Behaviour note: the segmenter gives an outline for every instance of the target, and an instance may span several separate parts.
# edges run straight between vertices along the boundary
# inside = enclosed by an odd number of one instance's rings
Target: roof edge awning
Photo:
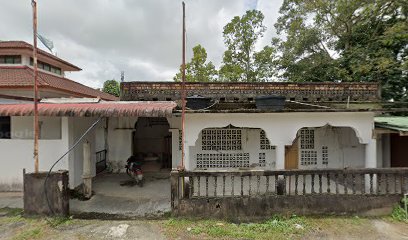
[[[400,135],[401,136],[408,136],[408,117],[400,117],[394,116],[396,117],[375,117],[375,124],[376,132],[379,133],[396,133]]]
[[[145,101],[143,102],[139,101],[137,102],[111,102],[89,103],[38,103],[38,110],[39,116],[50,116],[61,117],[65,116],[70,117],[171,117],[173,110],[176,106],[176,102],[166,101]],[[0,116],[34,116],[34,105],[25,103],[26,104],[0,104]]]

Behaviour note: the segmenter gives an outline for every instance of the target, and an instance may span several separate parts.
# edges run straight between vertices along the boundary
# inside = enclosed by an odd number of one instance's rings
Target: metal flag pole
[[[34,79],[34,132],[34,172],[37,173],[39,172],[39,155],[38,151],[39,139],[39,130],[38,107],[38,80],[37,57],[37,0],[32,0],[33,22],[33,57]]]
[[[185,27],[185,4],[186,3],[182,2],[183,14],[183,19],[182,40],[182,77],[181,92],[182,112],[182,120],[181,118],[182,124],[182,156],[181,165],[182,169],[184,169],[185,159],[185,117],[186,99],[185,78],[185,68],[186,70],[185,61],[185,44],[186,46],[185,37],[186,30]]]

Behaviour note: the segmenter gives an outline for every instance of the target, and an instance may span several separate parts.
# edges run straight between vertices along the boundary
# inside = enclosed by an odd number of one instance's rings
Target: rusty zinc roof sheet
[[[147,117],[167,117],[171,116],[173,110],[176,106],[176,102],[158,102],[151,102],[148,101],[144,102],[111,102],[89,103],[63,103],[59,104],[47,103],[39,103],[38,106],[39,116],[47,116],[94,117],[98,116],[107,117],[120,117],[124,116]],[[34,111],[34,105],[32,104],[0,104],[0,116],[32,116]]]

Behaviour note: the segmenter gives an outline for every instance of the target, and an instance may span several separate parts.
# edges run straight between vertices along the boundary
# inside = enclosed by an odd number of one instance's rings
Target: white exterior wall
[[[108,143],[109,147],[108,154],[108,163],[113,172],[124,171],[124,167],[128,158],[132,155],[132,134],[137,118],[125,117],[119,118],[109,118],[108,131]]]
[[[186,169],[193,170],[195,162],[195,145],[199,144],[200,134],[201,130],[207,128],[216,128],[228,126],[230,124],[236,127],[259,128],[264,130],[272,146],[276,146],[275,154],[276,162],[276,169],[284,169],[284,163],[285,155],[284,145],[291,145],[296,136],[298,130],[304,127],[321,127],[327,125],[338,127],[349,127],[354,130],[358,140],[363,146],[366,152],[364,156],[361,149],[348,148],[346,154],[349,155],[355,153],[362,158],[375,156],[375,149],[368,147],[373,145],[372,132],[374,125],[374,113],[366,112],[310,112],[308,113],[267,113],[249,114],[233,113],[225,114],[221,113],[193,114],[186,114],[186,123],[185,127],[186,135],[185,142],[186,148],[186,155],[188,160],[185,164]],[[367,166],[354,159],[350,158],[343,165]],[[374,165],[371,161],[369,166]]]
[[[300,142],[298,143],[299,151],[298,165],[299,169],[329,168],[365,168],[365,145],[361,144],[356,136],[356,134],[352,128],[347,127],[335,128],[328,126],[326,127],[314,128],[315,135],[314,136],[314,143],[315,147],[314,149],[317,153],[317,165],[301,166],[301,155]],[[328,146],[328,164],[322,164],[322,146]],[[300,141],[300,138],[297,140]]]
[[[33,122],[33,117],[11,117],[11,134],[12,132],[11,139],[34,139]],[[39,139],[61,139],[61,117],[39,117],[40,129]]]
[[[34,168],[33,149],[33,139],[0,139],[0,151],[2,154],[2,166],[0,169],[0,191],[22,191],[23,175],[23,168],[25,168],[27,172],[33,172]],[[48,122],[60,122],[60,128],[55,130],[55,125],[51,125],[53,130],[58,131],[61,135],[59,139],[39,139],[39,167],[40,171],[48,171],[52,164],[65,152],[68,147],[68,118],[57,118],[57,117],[44,122],[45,130]],[[32,128],[32,121],[29,125],[23,117],[13,117],[11,120],[12,131],[18,129],[18,131],[29,132]],[[68,159],[66,158],[58,163],[54,168],[54,170],[59,170],[61,169],[68,170]]]
[[[189,149],[190,156],[192,156],[189,165],[191,169],[196,169],[196,155],[200,153],[208,153],[212,154],[223,153],[249,153],[249,165],[255,168],[264,169],[270,170],[275,169],[276,160],[276,156],[275,149],[261,150],[260,147],[260,133],[261,129],[257,129],[241,128],[242,134],[241,138],[242,144],[242,150],[226,151],[217,150],[211,151],[207,150],[203,151],[202,148],[202,132],[200,132],[198,139],[195,146],[190,146]],[[265,153],[266,159],[265,167],[259,167],[259,153]],[[221,167],[216,169],[222,169]]]
[[[181,126],[181,117],[179,116],[173,116],[169,118],[167,118],[170,126],[169,132],[170,131],[172,135],[172,168],[176,168],[180,165],[181,165],[182,154],[181,150],[180,141],[178,140],[182,137],[179,134],[182,127]]]
[[[83,144],[86,140],[90,143],[91,157],[91,170],[92,176],[96,176],[96,156],[97,146],[102,145],[98,142],[105,140],[96,138],[96,133],[100,131],[104,128],[104,119],[102,119],[95,128],[90,131],[77,146],[69,155],[69,183],[71,188],[75,188],[82,183],[83,163]],[[69,120],[69,147],[73,146],[73,145],[81,136],[98,118],[92,117],[70,117]]]

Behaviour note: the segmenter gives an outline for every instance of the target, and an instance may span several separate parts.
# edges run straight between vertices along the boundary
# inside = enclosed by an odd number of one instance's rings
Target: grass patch
[[[172,218],[165,222],[165,228],[170,237],[175,238],[176,236],[195,237],[203,236],[204,237],[228,239],[291,239],[300,237],[310,229],[309,225],[304,217],[299,217],[294,215],[290,217],[274,216],[270,219],[266,221],[255,223],[245,223],[237,224],[225,221],[211,220],[195,220]]]
[[[25,240],[34,239],[38,239],[43,236],[43,232],[41,227],[35,227],[30,229],[24,230],[20,232],[15,236],[12,238],[15,240]]]
[[[22,215],[23,211],[23,209],[17,208],[1,208],[0,210],[0,214],[2,214],[4,216],[17,216]]]
[[[49,218],[48,217],[47,222],[49,226],[54,228],[60,226],[65,226],[70,225],[74,223],[72,216],[70,217],[55,217]]]
[[[391,219],[395,221],[408,223],[407,212],[406,214],[405,208],[405,204],[408,203],[408,199],[405,199],[403,198],[400,203],[395,206],[394,206],[393,210],[391,214]]]
[[[395,221],[408,223],[408,219],[406,215],[405,209],[400,206],[401,205],[396,205],[393,209],[393,210],[391,214],[391,219]]]

